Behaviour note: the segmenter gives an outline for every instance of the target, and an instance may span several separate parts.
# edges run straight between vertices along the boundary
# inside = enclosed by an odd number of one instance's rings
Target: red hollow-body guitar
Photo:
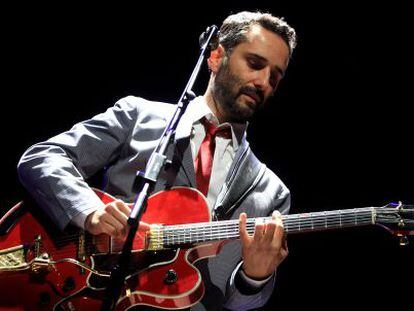
[[[83,231],[59,232],[42,214],[39,208],[20,202],[6,213],[0,220],[0,310],[99,310],[108,281],[110,268],[118,260],[123,244],[105,235],[93,236]],[[150,197],[142,221],[152,225],[148,231],[139,231],[134,241],[131,262],[121,295],[114,310],[121,311],[126,310],[134,306],[148,306],[165,309],[178,309],[190,307],[203,299],[204,287],[200,273],[194,265],[197,260],[216,255],[225,241],[239,238],[238,220],[211,221],[208,207],[203,195],[195,189],[179,187],[157,193]],[[286,233],[296,233],[366,225],[382,225],[400,237],[402,245],[407,241],[406,235],[414,233],[414,207],[400,204],[390,204],[383,207],[372,207],[282,216]],[[108,203],[116,199],[103,192],[96,190],[102,201]],[[250,217],[247,221],[247,230],[253,234],[256,219]],[[265,221],[271,218],[266,217],[259,221]]]

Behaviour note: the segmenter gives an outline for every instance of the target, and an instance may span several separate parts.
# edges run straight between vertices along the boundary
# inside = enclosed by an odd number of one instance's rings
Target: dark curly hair
[[[246,41],[247,39],[245,35],[253,25],[259,25],[268,30],[280,36],[287,44],[290,51],[291,56],[297,43],[296,31],[281,18],[276,17],[268,13],[243,11],[236,14],[232,14],[225,19],[220,29],[219,38],[219,43],[223,45],[229,55],[233,48],[239,44]]]

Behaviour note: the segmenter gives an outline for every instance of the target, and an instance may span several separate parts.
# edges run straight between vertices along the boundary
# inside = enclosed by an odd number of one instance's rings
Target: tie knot
[[[231,134],[230,127],[219,127],[215,125],[211,122],[205,118],[204,117],[201,121],[204,126],[206,131],[206,135],[210,135],[214,137],[215,136],[219,134],[219,135],[224,137],[227,138],[231,138]]]

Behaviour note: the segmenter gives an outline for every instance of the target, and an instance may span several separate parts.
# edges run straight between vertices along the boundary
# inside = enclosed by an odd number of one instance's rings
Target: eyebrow
[[[263,62],[268,63],[268,60],[264,57],[255,53],[250,52],[246,54],[248,55],[246,56],[250,57],[254,57],[258,59]],[[285,73],[278,65],[274,65],[276,66],[274,67],[279,74],[280,74],[282,78],[284,77]]]

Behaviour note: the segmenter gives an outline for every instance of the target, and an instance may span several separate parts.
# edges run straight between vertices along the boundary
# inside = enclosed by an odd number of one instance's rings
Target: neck
[[[239,238],[239,223],[238,219],[224,221],[176,225],[159,226],[153,229],[151,233],[151,240],[150,249],[154,248],[160,249],[165,246],[169,246],[190,243],[195,243],[226,240]],[[291,215],[286,215],[282,216],[285,233],[296,233],[316,231],[324,231],[330,229],[337,229],[347,227],[354,227],[375,224],[376,212],[376,208],[362,208],[358,209],[339,210]],[[265,217],[261,218],[248,218],[246,228],[249,234],[254,234],[255,221],[265,222],[270,221],[271,217]]]
[[[210,82],[206,91],[203,96],[208,106],[211,110],[214,115],[216,116],[219,121],[220,125],[222,123],[229,122],[228,118],[225,117],[225,114],[221,107],[219,103],[214,97],[212,87],[212,82],[210,78]]]

